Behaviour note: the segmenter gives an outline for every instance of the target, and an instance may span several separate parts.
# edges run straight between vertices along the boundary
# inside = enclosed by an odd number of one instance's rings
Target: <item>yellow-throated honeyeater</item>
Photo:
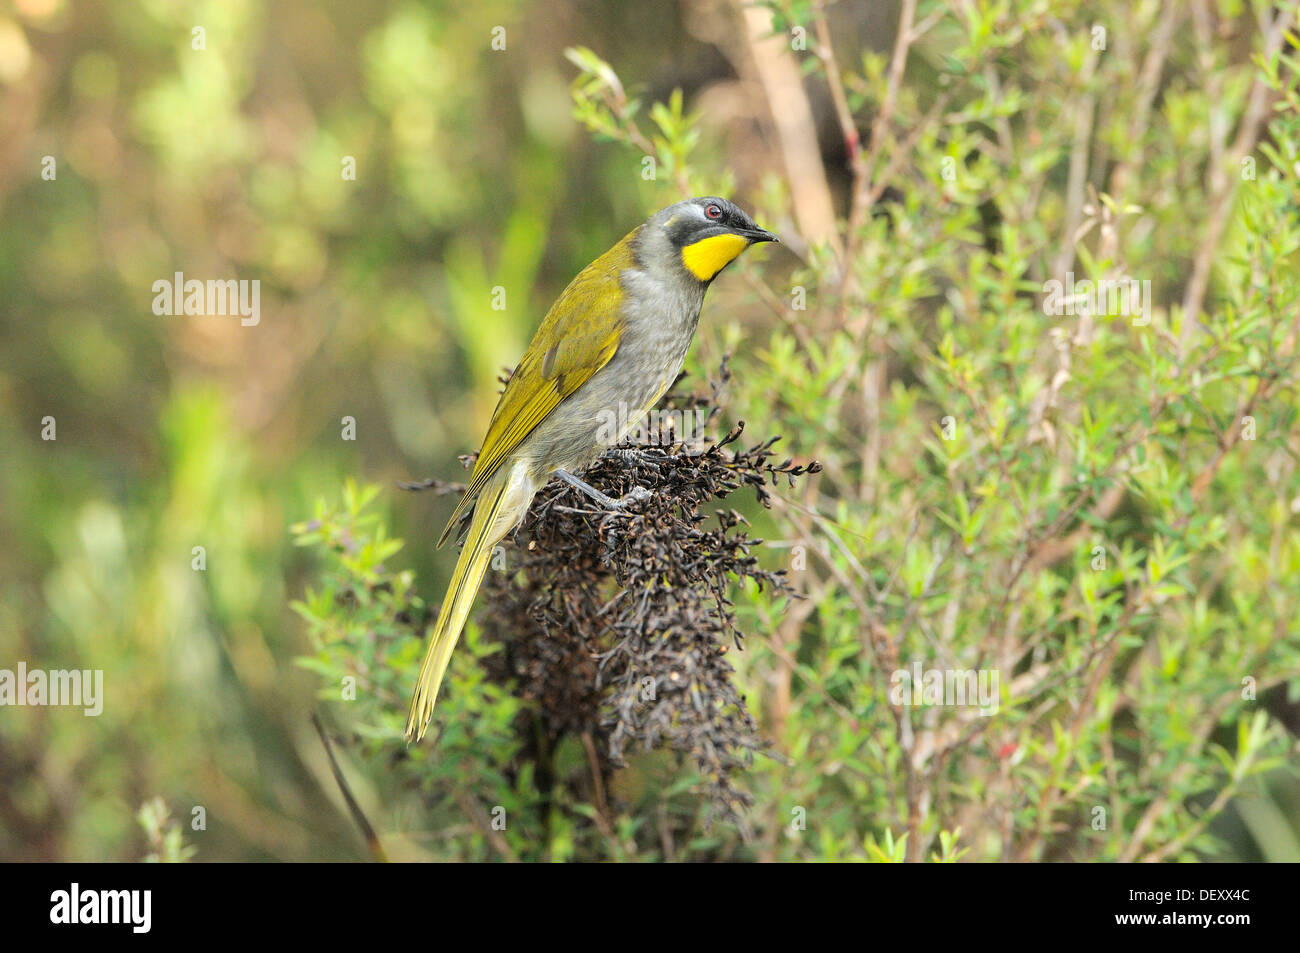
[[[634,427],[676,378],[695,332],[705,292],[717,274],[751,244],[777,240],[732,203],[713,196],[681,201],[652,216],[578,274],[549,310],[499,399],[466,491],[438,542],[443,544],[466,512],[473,510],[468,532],[425,654],[406,727],[407,741],[419,741],[427,728],[443,677],[495,545],[521,521],[537,491],[555,474],[609,506],[620,505],[574,477],[612,445],[603,429],[612,415]]]

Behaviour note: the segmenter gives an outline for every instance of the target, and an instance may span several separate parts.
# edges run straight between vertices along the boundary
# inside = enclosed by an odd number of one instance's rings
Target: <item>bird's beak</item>
[[[740,233],[752,244],[767,242],[781,243],[779,237],[773,233],[757,227],[746,230]]]

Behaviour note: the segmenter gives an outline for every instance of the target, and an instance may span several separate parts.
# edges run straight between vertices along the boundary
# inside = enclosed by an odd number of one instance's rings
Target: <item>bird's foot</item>
[[[573,487],[591,498],[607,509],[617,511],[625,509],[630,503],[648,500],[653,496],[652,492],[644,487],[634,486],[619,499],[613,498],[591,486],[576,476],[562,469],[557,469],[553,473]]]

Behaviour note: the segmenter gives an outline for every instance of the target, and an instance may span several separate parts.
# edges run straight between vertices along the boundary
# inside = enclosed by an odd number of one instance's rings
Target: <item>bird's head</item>
[[[717,197],[698,197],[679,202],[660,211],[648,221],[646,226],[665,240],[655,242],[675,259],[675,263],[700,282],[708,283],[728,264],[750,245],[762,242],[779,242],[777,236],[757,226],[747,214],[728,200]]]

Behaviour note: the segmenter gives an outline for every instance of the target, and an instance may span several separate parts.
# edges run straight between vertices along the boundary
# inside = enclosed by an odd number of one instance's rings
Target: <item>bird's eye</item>
[[[717,220],[721,218],[722,214],[721,208],[716,204],[710,204],[705,209],[705,213],[708,218],[712,220]]]

